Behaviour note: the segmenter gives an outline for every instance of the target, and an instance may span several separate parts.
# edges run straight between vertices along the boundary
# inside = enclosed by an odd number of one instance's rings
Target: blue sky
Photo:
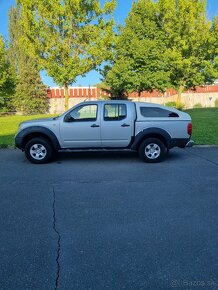
[[[3,38],[7,39],[8,32],[8,12],[9,8],[15,4],[15,0],[0,0],[0,33],[5,37]],[[135,1],[131,0],[117,0],[118,3],[117,8],[115,14],[115,18],[116,22],[122,24],[127,16],[129,11],[130,11],[132,4]],[[93,71],[89,73],[83,78],[79,77],[74,85],[82,85],[84,86],[93,85],[99,82],[100,82],[100,77],[98,73],[94,71]],[[208,17],[211,18],[216,15],[218,16],[218,0],[207,0],[207,5]],[[47,85],[51,86],[55,86],[55,85],[51,78],[47,76],[45,72],[42,72],[42,76],[43,82]]]

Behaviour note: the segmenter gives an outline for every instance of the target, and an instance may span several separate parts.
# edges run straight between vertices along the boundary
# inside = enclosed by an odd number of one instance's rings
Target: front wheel
[[[147,138],[149,139],[145,139],[141,144],[139,148],[139,156],[144,162],[153,163],[157,163],[162,161],[165,157],[167,153],[167,149],[163,142],[160,139],[156,138]]]
[[[25,154],[28,160],[32,163],[38,164],[42,164],[47,163],[52,160],[53,157],[55,152],[50,142],[43,138],[34,138],[27,142],[26,146],[25,147]]]

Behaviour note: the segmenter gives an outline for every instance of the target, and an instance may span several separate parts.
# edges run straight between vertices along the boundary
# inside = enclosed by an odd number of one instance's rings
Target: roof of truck
[[[83,102],[79,104],[83,104],[86,103],[84,104],[91,103],[89,104],[94,103],[127,103],[136,104],[140,106],[140,105],[144,105],[147,104],[145,105],[158,106],[162,106],[162,105],[154,103],[144,102],[133,102],[130,100],[86,100]]]

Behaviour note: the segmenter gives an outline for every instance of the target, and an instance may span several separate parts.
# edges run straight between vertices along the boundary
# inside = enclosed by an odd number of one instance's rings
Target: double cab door
[[[104,102],[88,103],[89,102],[75,106],[72,110],[66,114],[64,118],[60,120],[60,134],[63,148],[116,148],[127,147],[131,141],[131,137],[133,136],[133,124],[134,124],[132,112],[134,108],[131,103],[129,104],[120,102],[110,103]]]

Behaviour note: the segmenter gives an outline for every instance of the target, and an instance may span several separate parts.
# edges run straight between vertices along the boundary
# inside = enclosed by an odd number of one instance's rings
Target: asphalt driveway
[[[153,289],[218,289],[218,148],[193,148],[184,150],[180,149],[172,150],[167,160],[159,164],[144,164],[133,153],[62,153],[56,162],[46,165],[33,165],[26,160],[22,152],[8,149],[0,150],[0,289],[14,289],[18,290],[31,289],[90,290]]]

